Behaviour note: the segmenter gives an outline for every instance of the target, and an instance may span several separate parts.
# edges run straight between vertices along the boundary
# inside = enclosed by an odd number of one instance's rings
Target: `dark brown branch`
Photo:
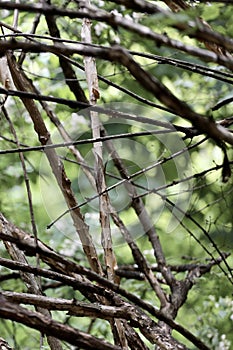
[[[142,69],[125,50],[118,46],[110,48],[111,50],[104,48],[91,48],[81,45],[77,45],[77,47],[68,51],[75,52],[82,52],[83,55],[90,56],[101,57],[105,59],[123,64],[145,89],[149,91],[164,104],[169,108],[173,109],[179,115],[193,123],[194,126],[199,130],[207,134],[214,139],[228,142],[229,144],[233,144],[233,135],[226,129],[214,123],[214,121],[195,112],[184,102],[175,97],[166,87],[155,78]],[[58,49],[58,45],[54,46],[49,46],[40,44],[36,45],[31,43],[21,43],[21,47],[28,45],[31,49],[36,46],[40,52],[47,48],[49,52],[50,50],[56,54]],[[0,51],[4,52],[6,48],[12,48],[12,42],[4,42],[1,44]],[[63,45],[59,48],[64,52],[64,47]]]
[[[232,39],[225,36],[212,30],[209,26],[200,20],[196,20],[196,22],[191,22],[187,24],[185,23],[179,23],[174,26],[177,28],[181,31],[187,32],[189,36],[189,37],[198,39],[199,40],[210,44],[214,44],[219,45],[219,47],[225,48],[226,50],[233,51],[233,41]],[[232,59],[231,55],[227,56],[231,59]]]
[[[101,10],[92,7],[85,11],[81,10],[76,12],[68,10],[61,10],[62,12],[64,11],[72,16],[71,18],[75,17],[75,13],[77,18],[86,18],[99,20],[104,21],[110,25],[114,27],[120,26],[141,36],[154,41],[157,44],[166,46],[186,52],[203,60],[222,64],[230,69],[233,69],[233,61],[230,57],[226,57],[222,55],[217,55],[213,52],[191,46],[183,44],[182,42],[169,38],[168,36],[156,33],[144,26],[126,19],[122,17],[113,15]],[[60,11],[56,7],[57,11],[53,10],[53,7],[50,8],[51,11],[43,11],[43,6],[37,5],[27,5],[15,3],[15,8],[20,7],[27,9],[29,11],[39,12],[43,12],[47,14],[55,14]],[[12,4],[8,2],[3,2],[5,3],[0,3],[0,8],[8,8]],[[27,50],[24,45],[24,50]],[[64,51],[63,54],[67,54]]]
[[[163,333],[162,329],[149,318],[148,318],[132,306],[128,304],[126,307],[116,308],[100,305],[90,305],[73,301],[73,306],[71,301],[60,300],[44,297],[38,298],[32,295],[25,296],[22,294],[6,293],[0,295],[0,316],[4,318],[10,319],[41,331],[46,334],[55,335],[61,339],[66,341],[72,344],[81,346],[84,349],[96,349],[107,350],[120,349],[120,348],[78,330],[62,324],[48,318],[39,313],[32,312],[18,305],[8,301],[10,294],[14,300],[36,304],[41,304],[43,301],[47,307],[51,307],[59,310],[75,310],[76,308],[81,316],[97,314],[106,316],[112,312],[112,316],[130,317],[130,323],[134,326],[139,327],[141,331],[147,339],[153,343],[158,344],[162,349],[166,350],[175,349],[186,350],[187,348],[183,345],[179,343],[170,336]],[[8,295],[7,299],[4,295]]]
[[[205,66],[199,64],[173,58],[161,56],[143,52],[128,50],[130,54],[139,56],[144,57],[158,61],[158,63],[165,63],[190,70],[197,73],[204,74],[208,75],[209,72],[213,73],[212,77],[220,80],[220,76],[232,78],[232,74],[228,72],[221,71]],[[81,41],[62,38],[54,36],[42,35],[28,33],[24,33],[19,31],[15,31],[11,26],[10,29],[15,33],[0,35],[0,38],[8,39],[9,38],[14,39],[12,38],[23,37],[35,43],[37,43],[36,39],[51,40],[55,43],[59,43],[80,44],[85,45],[91,47],[104,47],[99,45],[81,42]],[[69,62],[83,70],[85,70],[83,66],[77,62],[68,58],[68,57],[64,56],[65,59],[69,60]],[[0,21],[0,26],[6,26],[6,24]],[[226,80],[226,82],[231,82],[230,80]],[[101,77],[102,80],[106,78]]]
[[[28,271],[37,275],[38,274],[44,277],[64,282],[78,290],[92,300],[91,295],[98,294],[103,296],[111,301],[114,299],[114,295],[110,291],[111,290],[126,298],[131,302],[150,313],[158,319],[167,323],[172,328],[176,330],[198,347],[199,349],[210,350],[197,338],[193,334],[183,327],[164,315],[162,315],[160,311],[156,309],[151,305],[145,302],[141,299],[116,285],[104,278],[85,268],[65,259],[45,245],[38,241],[38,247],[35,246],[33,238],[21,231],[11,224],[9,222],[9,227],[6,226],[1,229],[5,232],[10,229],[16,230],[17,234],[21,237],[21,239],[14,237],[8,235],[0,232],[0,237],[1,239],[10,241],[14,243],[31,255],[35,255],[36,249],[41,259],[56,270],[64,272],[64,275],[60,275],[55,272],[37,268],[13,262],[5,259],[1,259],[2,265],[17,270],[21,269]],[[82,274],[106,287],[102,288],[85,282],[86,281],[81,282],[77,278],[65,276],[73,273]],[[105,288],[109,288],[109,291]]]
[[[173,58],[156,55],[138,51],[128,50],[130,54],[151,59],[156,61],[160,64],[167,64],[184,69],[207,76],[232,84],[232,74],[228,72],[218,70],[205,66],[199,64]],[[58,43],[81,44],[92,47],[102,47],[99,45],[85,43],[75,40],[59,38],[52,36],[33,34],[23,33],[17,30],[17,33],[1,35],[0,38],[5,38],[3,39],[12,38],[23,37],[36,43],[36,39],[51,40]],[[122,88],[122,91],[127,91],[126,94],[133,93],[125,88],[118,85],[103,77],[98,74],[98,78],[103,81],[110,85],[114,86],[119,89]],[[84,70],[84,67],[76,61],[71,59],[66,56],[61,56],[73,65],[77,67],[82,70]],[[162,106],[157,106],[150,100],[151,105],[158,108],[162,108]],[[142,102],[147,100],[142,97],[137,95],[137,98],[140,98]],[[0,21],[0,25],[4,26],[4,23]],[[167,110],[169,112],[173,112],[168,110]],[[13,31],[13,28],[10,29]]]
[[[118,4],[123,5],[127,8],[135,11],[142,12],[146,12],[147,14],[151,14],[160,13],[167,14],[167,12],[162,8],[156,5],[144,0],[111,0],[111,2]]]
[[[71,344],[75,345],[88,350],[92,349],[105,350],[120,350],[120,348],[90,335],[68,326],[55,321],[37,312],[33,312],[26,309],[18,305],[8,301],[1,293],[0,298],[0,315],[2,318],[9,319],[16,322],[19,322],[31,328],[38,330],[44,334],[51,336],[57,337],[62,340],[66,341]]]
[[[93,303],[81,302],[77,300],[70,300],[59,298],[55,298],[43,296],[38,296],[33,294],[23,293],[19,293],[8,291],[3,291],[2,294],[10,302],[20,304],[39,306],[43,305],[45,307],[49,310],[66,311],[70,315],[80,317],[91,317],[109,320],[109,319],[114,318],[120,318],[125,319],[129,321],[133,321],[134,306],[128,304],[124,304],[120,306],[111,306],[105,305],[98,303]],[[137,321],[135,318],[134,320],[136,323]]]
[[[146,345],[141,339],[136,331],[125,321],[124,324],[124,330],[126,334],[129,346],[132,350],[136,349],[139,350],[149,350],[149,349]]]
[[[70,89],[73,93],[76,98],[77,101],[85,103],[88,103],[88,99],[87,99],[81,86],[73,70],[71,65],[64,57],[60,56],[59,55],[59,59],[60,65],[63,71],[64,77],[65,75],[66,82]],[[56,20],[54,16],[46,15],[45,17],[50,34],[54,37],[59,38],[61,37],[60,34],[58,27],[56,23]]]
[[[0,277],[0,283],[4,282],[5,281],[11,280],[15,280],[19,278],[20,278],[20,274],[18,273],[11,273],[7,274],[2,274]]]
[[[231,97],[226,99],[225,99],[217,103],[212,109],[214,111],[215,111],[228,104],[233,102],[233,97]]]

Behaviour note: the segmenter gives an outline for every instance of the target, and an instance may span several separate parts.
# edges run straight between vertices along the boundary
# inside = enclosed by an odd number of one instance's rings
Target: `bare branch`
[[[19,322],[27,326],[38,330],[47,335],[58,337],[62,340],[64,340],[71,344],[82,347],[84,349],[88,349],[93,348],[101,350],[120,350],[120,348],[116,346],[112,345],[108,343],[103,340],[100,340],[86,333],[80,331],[69,326],[62,324],[51,319],[37,312],[33,312],[26,309],[16,304],[9,302],[1,293],[0,298],[0,315],[2,318],[9,319],[14,321]]]

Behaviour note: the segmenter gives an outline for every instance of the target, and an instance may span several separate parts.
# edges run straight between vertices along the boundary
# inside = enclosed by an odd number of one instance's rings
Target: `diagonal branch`
[[[102,269],[94,246],[86,224],[80,211],[77,207],[77,210],[72,211],[71,216],[78,234],[82,242],[83,248],[92,269],[98,273],[102,273]],[[66,174],[63,166],[55,150],[52,149],[44,151],[49,161],[52,170],[58,184],[66,202],[68,207],[71,208],[77,203],[71,188],[71,183]],[[52,144],[49,132],[34,101],[27,99],[22,99],[23,102],[34,124],[35,130],[42,145],[48,144]],[[12,76],[17,89],[24,91],[33,91],[33,87],[28,79],[19,68],[12,54],[8,52],[7,57]]]
[[[101,57],[110,61],[120,63],[126,67],[129,71],[145,89],[149,91],[164,104],[169,108],[172,108],[178,114],[185,119],[190,121],[198,130],[206,134],[216,140],[221,140],[233,145],[233,135],[226,129],[220,125],[215,124],[213,120],[195,112],[184,102],[180,100],[174,95],[159,81],[141,68],[139,64],[134,61],[127,51],[117,46],[111,48],[111,50],[104,48],[90,48],[81,45],[77,45],[77,48],[69,48],[70,54],[76,52],[96,57]],[[18,46],[25,49],[27,47],[31,49],[36,47],[40,52],[46,50],[58,54],[58,45],[54,46],[44,45],[39,45],[24,43]],[[3,42],[1,46],[0,51],[5,52],[6,48],[12,48],[12,43],[7,42]],[[60,47],[61,51],[64,52],[64,47]],[[22,87],[21,91],[25,91],[24,87]]]
[[[88,18],[106,22],[107,23],[114,28],[121,27],[148,39],[152,40],[157,44],[166,46],[183,51],[207,61],[218,62],[233,70],[233,58],[229,55],[226,57],[221,54],[217,55],[216,53],[191,46],[183,44],[182,42],[170,38],[164,34],[159,34],[150,29],[142,24],[136,23],[118,15],[115,15],[93,6],[83,5],[83,2],[79,1],[82,5],[82,9],[76,11],[63,9],[48,5],[44,6],[39,4],[34,5],[16,4],[7,1],[0,4],[0,8],[5,8],[9,9],[16,8],[27,11],[43,13],[47,15],[51,14],[63,16],[68,16],[71,18]],[[233,49],[233,43],[232,39],[220,35],[208,29],[208,25],[205,26],[204,32],[211,33],[211,41],[218,44],[221,36],[222,44],[229,51]],[[190,30],[194,26],[185,25],[186,29]]]

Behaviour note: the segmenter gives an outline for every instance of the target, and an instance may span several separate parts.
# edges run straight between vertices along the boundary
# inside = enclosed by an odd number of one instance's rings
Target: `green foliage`
[[[198,321],[195,326],[196,329],[201,338],[205,338],[211,349],[218,350],[218,349],[227,350],[231,348],[232,337],[231,330],[232,318],[233,306],[232,301],[230,297],[226,297],[224,298],[220,297],[216,301],[216,296],[210,295],[203,303],[201,307],[197,311],[200,316],[198,317]]]

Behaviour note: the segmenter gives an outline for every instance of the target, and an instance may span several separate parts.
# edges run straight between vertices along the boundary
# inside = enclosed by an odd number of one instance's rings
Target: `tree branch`
[[[120,348],[116,346],[110,344],[104,341],[94,337],[86,333],[80,331],[72,327],[62,324],[51,319],[45,316],[38,312],[33,312],[26,309],[14,303],[10,302],[0,293],[0,315],[2,318],[9,319],[16,322],[19,322],[31,328],[38,330],[44,334],[54,336],[69,343],[80,347],[87,350],[91,349],[106,350],[120,350]]]

